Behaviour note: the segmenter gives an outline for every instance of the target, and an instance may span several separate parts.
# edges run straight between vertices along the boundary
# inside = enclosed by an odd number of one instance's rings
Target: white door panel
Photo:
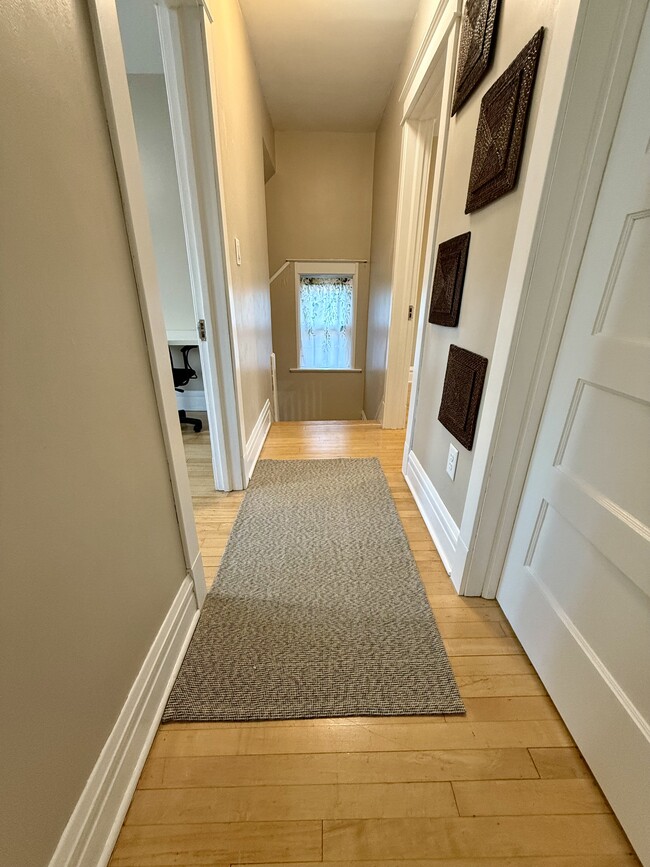
[[[497,597],[640,855],[650,865],[650,509],[650,99],[650,29],[647,15],[597,202]]]

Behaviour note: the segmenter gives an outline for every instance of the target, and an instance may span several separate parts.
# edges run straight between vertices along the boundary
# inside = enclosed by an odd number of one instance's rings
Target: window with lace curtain
[[[356,287],[355,283],[356,267],[331,265],[331,273],[305,273],[296,267],[298,336],[298,366],[303,369],[340,370],[354,368],[354,340]]]

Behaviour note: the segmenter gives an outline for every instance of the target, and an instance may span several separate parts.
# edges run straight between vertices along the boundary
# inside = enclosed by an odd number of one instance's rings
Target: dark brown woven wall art
[[[500,0],[467,0],[462,20],[458,60],[453,103],[451,115],[456,114],[472,93],[486,74],[491,64],[496,37]]]
[[[470,213],[487,205],[512,189],[516,183],[524,140],[527,119],[543,36],[544,28],[540,29],[483,97],[481,104],[474,149],[465,213]]]
[[[438,419],[466,449],[472,449],[476,425],[488,361],[484,357],[452,344],[450,347]]]
[[[461,299],[467,262],[470,237],[471,233],[467,232],[441,243],[438,248],[429,314],[429,323],[453,327],[458,325]]]

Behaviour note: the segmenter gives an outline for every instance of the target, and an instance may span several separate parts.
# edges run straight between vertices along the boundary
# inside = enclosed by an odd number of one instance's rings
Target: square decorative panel
[[[453,344],[450,347],[438,419],[466,449],[472,450],[476,424],[488,361],[483,357]]]
[[[540,29],[505,71],[486,93],[482,99],[475,141],[465,213],[470,213],[494,201],[514,187],[517,179],[528,114],[543,36],[544,27]]]
[[[452,116],[457,113],[478,85],[488,70],[491,63],[496,36],[500,0],[466,0],[462,21],[456,78],[452,111]]]
[[[470,236],[469,232],[448,240],[439,244],[434,274],[429,316],[430,323],[453,327],[457,326],[468,255]]]

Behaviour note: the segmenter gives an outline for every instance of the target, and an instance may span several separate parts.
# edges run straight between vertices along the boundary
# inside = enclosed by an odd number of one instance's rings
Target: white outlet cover
[[[446,468],[446,472],[453,482],[456,472],[458,453],[459,455],[458,449],[453,446],[453,444],[450,444]]]

